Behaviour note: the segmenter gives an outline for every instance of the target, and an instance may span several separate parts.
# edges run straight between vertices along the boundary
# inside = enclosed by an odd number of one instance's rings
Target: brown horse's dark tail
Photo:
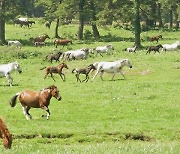
[[[18,93],[12,97],[10,101],[10,105],[11,107],[15,107],[16,105],[16,100],[20,93]]]
[[[40,68],[40,70],[43,70],[47,67],[42,67],[44,68]]]
[[[10,149],[12,144],[12,135],[10,133],[3,120],[0,118],[0,136],[3,140],[3,143],[4,147]]]

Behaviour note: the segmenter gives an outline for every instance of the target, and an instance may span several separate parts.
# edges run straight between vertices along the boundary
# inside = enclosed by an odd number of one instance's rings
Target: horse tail
[[[16,100],[20,93],[16,93],[11,99],[10,101],[10,105],[11,107],[15,107],[16,105]]]
[[[56,40],[54,40],[54,45],[56,45]]]
[[[4,147],[10,149],[12,144],[12,136],[9,131],[3,120],[0,118],[0,136],[2,137],[3,141],[3,143]]]
[[[39,70],[43,70],[47,67],[44,67]]]

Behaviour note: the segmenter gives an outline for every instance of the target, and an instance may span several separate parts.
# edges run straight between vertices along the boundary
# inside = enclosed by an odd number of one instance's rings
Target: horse
[[[136,53],[137,46],[133,46],[135,47],[130,47],[125,49],[125,51],[132,52]]]
[[[18,41],[8,41],[8,46],[12,46],[12,45],[16,46],[16,47],[21,49],[22,48],[22,44]]]
[[[3,144],[5,148],[10,149],[12,144],[12,140],[13,140],[12,136],[7,127],[4,121],[0,118],[0,138],[4,139],[3,140]]]
[[[45,77],[44,75],[44,81],[49,73],[50,74],[52,79],[55,81],[54,76],[53,78],[53,73],[59,74],[62,80],[65,81],[65,76],[63,72],[62,73],[63,68],[69,69],[68,68],[68,66],[64,63],[63,63],[59,64],[59,65],[55,67],[53,66],[45,67],[40,70],[42,70],[46,68],[45,72],[46,71]]]
[[[61,39],[56,39],[54,42],[55,47],[56,45],[56,49],[58,45],[63,45],[63,47],[68,45],[69,43],[72,44],[72,40],[64,39],[65,40]]]
[[[82,59],[86,59],[89,53],[92,53],[92,50],[88,48],[81,48],[83,49],[78,49],[70,52],[70,54],[68,58],[68,60],[73,60],[71,59],[75,60]]]
[[[0,65],[0,77],[6,77],[10,86],[12,87],[12,84],[13,80],[10,75],[12,71],[16,70],[20,73],[22,73],[21,67],[20,66],[18,62],[11,62],[13,63],[4,64]]]
[[[157,44],[160,38],[162,39],[162,35],[158,35],[158,36],[151,37],[149,38],[150,42],[157,41]]]
[[[46,59],[47,59],[52,63],[53,60],[57,61],[55,62],[59,61],[60,56],[64,53],[61,52],[59,52],[55,54],[51,54],[47,56],[46,55]]]
[[[176,41],[175,43],[171,44],[166,44],[162,45],[163,47],[163,51],[166,51],[164,52],[177,49],[180,45],[180,41]]]
[[[50,40],[50,37],[46,34],[41,36],[34,38],[33,42],[34,40],[34,44],[36,42],[44,42],[48,37]]]
[[[100,46],[93,49],[97,52],[96,55],[96,57],[99,53],[102,57],[104,56],[100,53],[109,53],[107,52],[111,49],[114,50],[114,46],[113,48],[112,44],[111,44],[104,46]]]
[[[94,65],[92,64],[91,64],[86,68],[79,68],[81,69],[77,68],[73,69],[72,72],[73,74],[75,71],[76,74],[75,75],[77,79],[77,83],[79,80],[80,82],[84,82],[84,81],[88,82],[89,78],[89,74],[91,70],[95,70],[96,69]],[[85,74],[86,76],[86,78],[85,79],[81,81],[79,77],[80,74]]]
[[[164,47],[160,44],[156,46],[153,46],[147,47],[147,51],[146,54],[150,53],[148,54],[150,54],[151,51],[154,51],[154,53],[159,52],[160,54],[159,49]]]
[[[112,79],[113,81],[115,74],[119,72],[124,78],[125,79],[126,79],[123,72],[122,73],[122,68],[125,66],[127,66],[131,68],[132,68],[132,66],[129,60],[127,59],[120,59],[122,60],[118,60],[113,62],[97,62],[93,64],[97,70],[95,74],[92,79],[92,81],[94,80],[96,76],[100,73],[101,80],[103,80],[102,76],[104,72],[110,73],[114,73],[113,74],[111,81]]]
[[[32,119],[32,117],[29,112],[30,109],[33,108],[39,108],[44,109],[47,113],[47,115],[42,115],[42,117],[46,117],[47,121],[48,120],[50,116],[50,112],[48,107],[50,103],[51,98],[53,97],[57,99],[59,102],[61,99],[61,97],[58,88],[56,86],[52,85],[39,91],[25,90],[17,93],[13,96],[12,97],[10,101],[10,105],[11,107],[15,107],[16,106],[16,102],[17,96],[22,106],[23,111],[24,115],[25,116],[27,120]]]

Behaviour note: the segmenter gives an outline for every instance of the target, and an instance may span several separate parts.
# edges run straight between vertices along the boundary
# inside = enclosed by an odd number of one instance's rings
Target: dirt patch
[[[148,136],[146,136],[142,134],[126,134],[125,136],[125,140],[135,140],[146,141],[150,141],[154,140],[154,139]]]

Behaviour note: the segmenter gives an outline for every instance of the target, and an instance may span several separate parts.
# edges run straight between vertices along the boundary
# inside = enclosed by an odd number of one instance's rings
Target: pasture
[[[65,61],[69,68],[63,70],[66,77],[66,82],[62,81],[59,75],[54,75],[55,83],[50,76],[43,80],[45,73],[41,68],[45,66],[56,66],[60,63],[53,61],[53,64],[43,59],[50,53],[54,53],[55,46],[53,46],[54,25],[48,30],[44,25],[37,21],[31,28],[21,28],[18,26],[6,25],[6,36],[7,40],[19,40],[23,46],[21,50],[15,47],[0,46],[0,64],[16,61],[20,63],[23,72],[20,74],[17,72],[12,73],[14,87],[9,87],[6,78],[0,78],[0,115],[5,121],[10,131],[13,135],[13,139],[12,149],[8,150],[4,149],[1,140],[0,145],[0,153],[24,153],[82,153],[176,153],[180,153],[180,100],[179,96],[180,82],[180,50],[163,52],[154,54],[153,52],[147,55],[145,49],[139,50],[138,48],[135,53],[130,53],[122,50],[133,45],[133,36],[132,32],[121,29],[116,29],[109,27],[99,29],[103,39],[97,42],[91,39],[81,41],[75,40],[75,35],[77,31],[77,25],[67,25],[59,28],[59,33],[61,37],[72,39],[74,43],[67,48],[78,49],[84,47],[92,48],[103,45],[112,44],[115,49],[112,54],[102,56],[93,54],[85,60]],[[21,104],[18,102],[15,108],[11,108],[9,104],[10,98],[18,92],[26,89],[38,91],[53,84],[57,86],[63,99],[59,102],[53,97],[49,107],[51,114],[49,121],[40,116],[46,112],[41,109],[31,109],[32,120],[27,121],[23,114]],[[133,66],[132,69],[124,66],[123,71],[127,79],[125,81],[120,74],[115,76],[115,81],[111,81],[112,75],[104,73],[103,82],[98,75],[92,83],[91,80],[95,72],[89,74],[90,78],[87,83],[80,83],[76,81],[76,77],[70,72],[75,68],[82,68],[92,63],[100,61],[113,61],[122,58],[128,58]],[[162,35],[163,39],[158,40],[160,44],[173,43],[180,39],[180,31],[171,32],[155,30],[141,33],[143,46],[157,45],[147,40],[147,36]],[[40,47],[36,47],[29,42],[29,38],[47,33],[51,38],[46,40],[46,46]],[[80,74],[81,79],[86,77]],[[91,30],[88,26],[84,29]],[[61,50],[66,51],[66,46]],[[58,45],[58,49],[63,48]]]

